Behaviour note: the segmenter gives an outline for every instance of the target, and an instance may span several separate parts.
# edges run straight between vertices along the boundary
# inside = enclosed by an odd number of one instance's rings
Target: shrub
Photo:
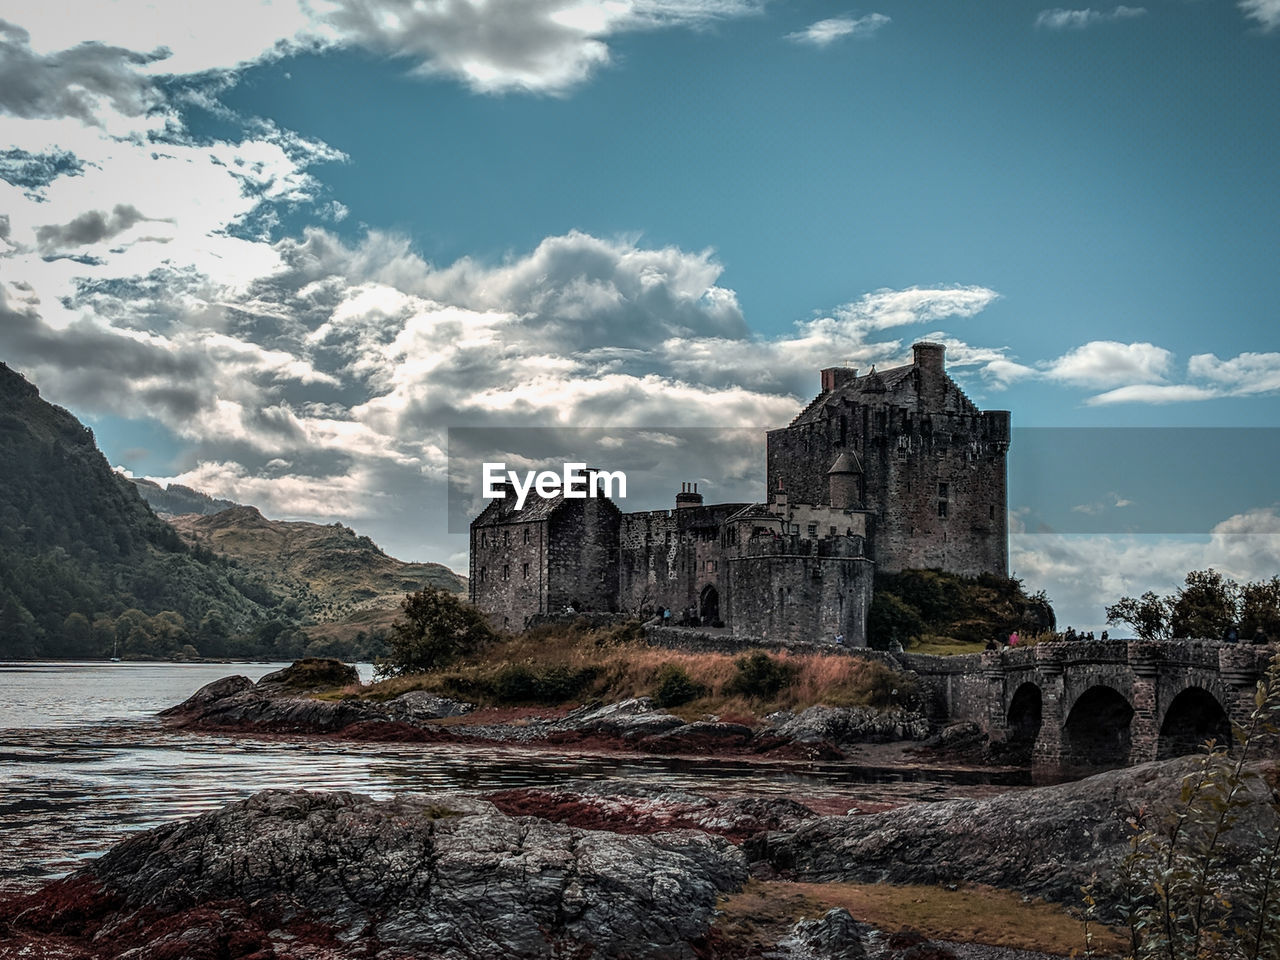
[[[403,616],[392,625],[389,638],[390,654],[378,662],[378,674],[383,677],[435,671],[447,666],[461,656],[473,652],[494,639],[495,635],[478,609],[449,592],[428,586],[416,593],[406,596],[402,603]]]
[[[661,667],[657,675],[657,686],[653,695],[655,704],[664,708],[679,706],[688,703],[705,695],[706,687],[692,679],[683,667],[677,664],[668,662]]]
[[[494,699],[500,703],[529,703],[558,704],[578,698],[594,680],[598,672],[594,667],[575,668],[565,665],[556,665],[537,671],[524,664],[515,664],[504,667],[494,678],[492,688]]]
[[[762,651],[735,660],[736,673],[726,686],[724,692],[728,695],[739,695],[751,698],[767,700],[775,698],[782,689],[790,685],[795,680],[798,670],[797,666],[775,659]]]

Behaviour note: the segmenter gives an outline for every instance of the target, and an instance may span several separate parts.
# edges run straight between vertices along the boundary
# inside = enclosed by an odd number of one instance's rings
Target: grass
[[[1083,921],[1061,906],[1000,889],[978,886],[955,889],[920,885],[770,882],[751,880],[742,891],[723,900],[717,926],[727,939],[745,944],[781,935],[799,918],[819,918],[832,908],[843,907],[856,919],[891,934],[913,930],[929,938],[1063,954],[1084,951]],[[1093,925],[1094,949],[1099,956],[1123,954],[1127,941],[1114,929]]]
[[[483,707],[520,703],[509,696],[513,689],[529,690],[531,685],[510,683],[513,672],[524,671],[542,684],[536,688],[552,694],[525,700],[551,706],[571,703],[610,702],[632,697],[654,695],[666,674],[677,667],[703,689],[702,695],[671,710],[690,721],[713,713],[722,719],[748,722],[778,710],[799,711],[816,704],[882,709],[913,704],[914,688],[908,679],[879,662],[845,654],[772,654],[794,679],[770,697],[734,691],[740,656],[716,653],[690,653],[652,647],[644,643],[635,624],[592,629],[578,625],[546,627],[494,643],[485,650],[434,673],[390,678],[365,688],[351,687],[325,695],[331,698],[354,696],[384,701],[415,689],[472,701]],[[565,677],[578,678],[577,689],[566,689]]]

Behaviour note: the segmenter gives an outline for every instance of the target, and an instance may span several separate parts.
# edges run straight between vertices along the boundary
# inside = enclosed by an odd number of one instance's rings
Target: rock
[[[642,739],[639,745],[642,749],[658,752],[670,751],[681,752],[706,752],[711,753],[728,748],[742,747],[749,743],[755,734],[752,728],[741,724],[722,722],[696,721]]]
[[[406,693],[387,701],[382,705],[388,719],[409,723],[464,715],[474,710],[474,704],[457,701],[419,690]]]
[[[200,712],[212,704],[229,698],[252,688],[254,683],[245,676],[237,675],[216,680],[202,687],[181,704],[160,711],[160,716]]]
[[[769,834],[746,841],[745,849],[751,858],[764,861],[782,875],[806,882],[911,883],[927,884],[972,883],[1002,887],[1060,902],[1078,903],[1080,886],[1097,873],[1102,901],[1115,880],[1115,869],[1128,847],[1131,832],[1126,821],[1133,811],[1177,801],[1182,778],[1201,763],[1196,756],[1104,772],[1076,782],[1011,792],[990,798],[912,804],[879,813],[853,817],[822,817],[803,823],[795,831]],[[1259,828],[1274,832],[1278,821],[1265,783],[1255,779],[1248,788],[1256,801],[1236,829],[1242,837]]]
[[[499,809],[511,815],[529,815],[588,829],[600,829],[627,834],[649,834],[676,829],[694,829],[738,841],[770,830],[791,829],[818,814],[787,797],[711,797],[614,780],[591,783],[575,783],[563,789],[525,788],[492,793],[486,797]]]
[[[791,960],[869,960],[868,941],[873,938],[883,940],[883,935],[866,925],[858,922],[843,908],[830,909],[822,918],[799,920],[788,935],[778,943],[782,956]]]
[[[239,928],[251,948],[258,929],[284,931],[269,942],[279,960],[324,956],[417,956],[452,960],[572,957],[693,960],[693,944],[708,932],[718,895],[739,888],[745,877],[745,862],[736,847],[721,838],[681,831],[645,837],[586,831],[533,818],[507,816],[485,803],[453,795],[403,796],[381,802],[355,794],[267,791],[207,815],[136,834],[93,863],[0,915],[25,933],[81,937],[93,943],[93,956],[109,958],[247,956],[247,952],[217,953],[218,939]],[[59,897],[59,884],[85,892],[70,926],[42,904]],[[192,917],[185,943],[166,917]],[[167,938],[167,953],[151,953],[151,944]],[[337,954],[324,952],[326,943],[346,946]]]
[[[897,709],[882,712],[866,708],[844,708],[816,705],[795,716],[785,719],[772,730],[777,736],[799,742],[816,742],[825,741],[837,744],[845,744],[909,739],[924,740],[929,734],[929,724],[927,719],[917,712]]]
[[[296,661],[286,668],[263,676],[256,685],[262,690],[288,690],[298,692],[309,690],[332,689],[361,683],[357,668],[336,659],[308,657]]]
[[[579,708],[550,725],[553,730],[571,730],[577,732],[602,736],[627,738],[642,737],[664,732],[683,725],[684,721],[671,714],[655,710],[651,697],[639,697],[625,700],[603,706]]]

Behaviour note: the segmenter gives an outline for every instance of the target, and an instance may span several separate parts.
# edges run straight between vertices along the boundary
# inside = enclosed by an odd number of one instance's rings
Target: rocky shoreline
[[[317,699],[309,682],[336,688],[359,679],[339,672],[340,664],[324,672],[298,670],[296,665],[253,682],[239,675],[209,683],[186,701],[161,713],[167,726],[196,731],[284,734],[313,734],[368,741],[486,743],[608,749],[677,756],[755,756],[782,759],[847,759],[849,748],[859,744],[925,740],[931,733],[928,720],[917,711],[813,706],[798,714],[776,713],[754,726],[712,718],[688,721],[656,707],[648,696],[602,705],[588,705],[566,712],[534,708],[517,710],[477,710],[474,705],[415,690],[384,701],[363,698]]]
[[[938,888],[998,888],[1032,899],[1071,904],[1090,878],[1104,899],[1130,836],[1125,822],[1132,805],[1167,800],[1197,760],[1187,758],[1108,772],[1070,784],[1024,790],[987,799],[918,804],[866,815],[821,816],[796,799],[724,797],[648,789],[617,781],[566,783],[562,788],[501,791],[482,796],[453,792],[406,794],[383,800],[346,792],[265,791],[211,813],[136,834],[83,868],[32,893],[0,899],[0,958],[171,960],[332,960],[363,957],[456,960],[560,958],[650,960],[785,960],[939,960],[1046,956],[992,946],[954,943],[906,929],[879,930],[838,907],[798,916],[747,908],[750,923],[732,923],[735,899],[790,883],[809,891],[852,883],[932,885]],[[1276,816],[1264,801],[1253,808],[1257,818]]]
[[[713,795],[609,779],[486,792],[403,793],[384,800],[350,792],[267,790],[203,815],[137,833],[73,873],[36,890],[0,893],[0,960],[338,960],[342,958],[483,960],[1044,960],[1070,954],[1078,923],[1066,914],[1090,882],[1107,921],[1135,811],[1175,800],[1182,780],[1200,761],[1188,757],[1102,773],[1082,780],[988,796],[834,812],[805,798]],[[241,676],[218,680],[162,715],[169,726],[187,730],[536,745],[601,744],[632,750],[780,756],[801,748],[841,754],[868,740],[916,734],[915,719],[820,707],[770,718],[760,727],[676,718],[643,699],[534,716],[498,716],[416,690],[388,700],[314,698],[308,692],[347,680],[338,668],[314,664],[280,671],[254,684]],[[931,911],[931,899],[971,897],[960,911],[1010,910],[1016,939],[973,932]],[[1270,774],[1250,781],[1248,810],[1237,830],[1275,829]],[[890,908],[867,906],[886,891],[906,891]]]

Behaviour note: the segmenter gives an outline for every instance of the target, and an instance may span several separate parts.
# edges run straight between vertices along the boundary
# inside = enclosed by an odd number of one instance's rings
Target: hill
[[[238,506],[210,515],[194,514],[167,518],[186,543],[195,549],[208,549],[261,582],[282,599],[284,607],[307,624],[352,624],[351,632],[333,628],[307,633],[332,637],[363,630],[371,634],[391,623],[405,594],[430,586],[456,593],[466,592],[467,581],[440,563],[408,563],[389,556],[370,539],[339,523],[324,525],[309,522],[269,520],[252,506]]]
[[[194,514],[207,515],[213,514],[238,506],[235,502],[222,499],[216,499],[187,486],[174,483],[163,487],[153,481],[136,477],[130,479],[140,494],[157,514],[174,515]]]
[[[96,446],[93,433],[66,410],[44,400],[35,386],[0,362],[0,657],[89,657],[110,655],[118,645],[123,656],[169,656],[198,643],[209,653],[226,653],[231,637],[248,634],[270,616],[277,599],[252,578],[205,553],[191,550],[171,527],[153,513],[132,484],[114,472]]]

